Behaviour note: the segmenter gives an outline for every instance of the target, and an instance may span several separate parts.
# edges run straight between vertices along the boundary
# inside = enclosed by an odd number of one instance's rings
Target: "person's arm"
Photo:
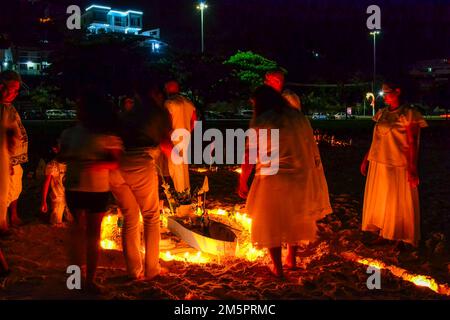
[[[412,187],[416,187],[419,183],[418,173],[417,166],[418,154],[418,150],[420,130],[420,126],[416,124],[412,124],[407,127],[407,141],[408,145],[407,154],[407,159],[408,181]]]
[[[370,148],[369,151],[367,151],[360,166],[360,171],[363,176],[366,176],[368,170],[369,164],[368,155],[369,157]],[[378,122],[382,115],[382,110],[380,109],[375,115],[372,119],[373,121]],[[375,129],[376,128],[372,129],[375,130]]]
[[[239,179],[238,195],[243,199],[247,198],[247,197],[249,190],[249,186],[248,182],[253,170],[254,170],[255,164],[252,164],[250,160],[250,149],[253,147],[253,148],[258,146],[251,146],[247,141],[245,148],[245,151],[243,163],[241,165],[241,173]]]
[[[198,118],[197,119],[196,109],[194,108],[190,122],[191,133],[193,131],[195,126],[195,122],[196,122]]]
[[[172,142],[169,138],[165,137],[161,142],[160,146],[161,150],[161,151],[168,159],[171,157],[171,153],[173,148],[173,144]]]
[[[369,164],[368,158],[369,152],[370,151],[366,152],[366,153],[360,166],[360,171],[363,176],[366,176],[367,174],[367,172]]]
[[[41,207],[41,211],[42,213],[46,213],[48,210],[47,201],[47,197],[50,184],[52,177],[53,176],[49,174],[47,175],[43,185],[42,192]]]

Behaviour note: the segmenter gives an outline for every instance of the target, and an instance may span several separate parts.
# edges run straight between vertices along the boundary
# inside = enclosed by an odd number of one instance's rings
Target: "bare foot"
[[[284,278],[283,270],[282,269],[280,270],[273,265],[270,265],[269,269],[272,275],[276,277],[276,278],[280,278],[280,279]]]
[[[296,265],[296,261],[295,257],[290,256],[288,255],[285,260],[284,267],[288,270],[295,270],[297,269]]]
[[[62,222],[60,223],[53,223],[52,226],[58,228],[64,228],[65,226],[66,225]]]
[[[296,264],[292,264],[288,262],[285,262],[284,266],[285,268],[286,269],[290,271],[294,271],[298,269],[297,268]]]
[[[12,217],[11,215],[11,225],[17,227],[22,225],[23,223],[23,222],[17,215],[13,215]]]
[[[145,276],[144,280],[149,281],[147,280],[152,280],[160,276],[164,276],[168,274],[169,272],[169,270],[168,269],[164,267],[160,267],[160,270],[158,274],[148,277],[149,276]]]

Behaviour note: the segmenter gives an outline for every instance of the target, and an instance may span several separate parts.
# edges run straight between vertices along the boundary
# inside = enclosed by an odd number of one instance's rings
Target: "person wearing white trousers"
[[[143,277],[150,279],[160,274],[161,268],[159,261],[160,224],[159,209],[158,178],[155,161],[159,154],[159,148],[149,148],[145,149],[135,150],[126,152],[120,163],[120,169],[110,173],[110,179],[111,189],[122,212],[124,217],[123,236],[123,249],[128,273],[131,278],[138,279]],[[144,245],[145,253],[143,267],[142,260],[140,226],[140,214],[142,214],[144,229]]]

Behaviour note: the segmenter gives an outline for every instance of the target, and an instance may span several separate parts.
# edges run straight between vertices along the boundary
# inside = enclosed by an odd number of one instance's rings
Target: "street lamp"
[[[376,30],[369,33],[373,36],[373,79],[372,88],[372,92],[375,92],[376,71],[376,36],[380,34],[381,32],[378,30]]]
[[[208,6],[205,2],[201,1],[197,6],[197,9],[200,10],[201,14],[201,51],[203,54],[204,50],[204,11]]]

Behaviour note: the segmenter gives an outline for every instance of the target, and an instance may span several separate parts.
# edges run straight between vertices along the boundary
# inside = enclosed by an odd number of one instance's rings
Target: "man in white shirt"
[[[180,88],[178,82],[174,81],[170,81],[165,84],[165,91],[168,97],[168,98],[165,102],[165,106],[172,118],[172,130],[180,129],[184,129],[191,133],[194,128],[194,124],[197,119],[195,107],[189,99],[180,94]],[[190,188],[189,173],[188,163],[175,164],[172,158],[168,159],[169,168],[169,172],[174,184],[175,190],[178,192],[183,192]],[[189,144],[189,139],[184,139],[183,142],[187,147]],[[181,141],[173,141],[175,145]],[[184,155],[180,154],[181,158]]]

